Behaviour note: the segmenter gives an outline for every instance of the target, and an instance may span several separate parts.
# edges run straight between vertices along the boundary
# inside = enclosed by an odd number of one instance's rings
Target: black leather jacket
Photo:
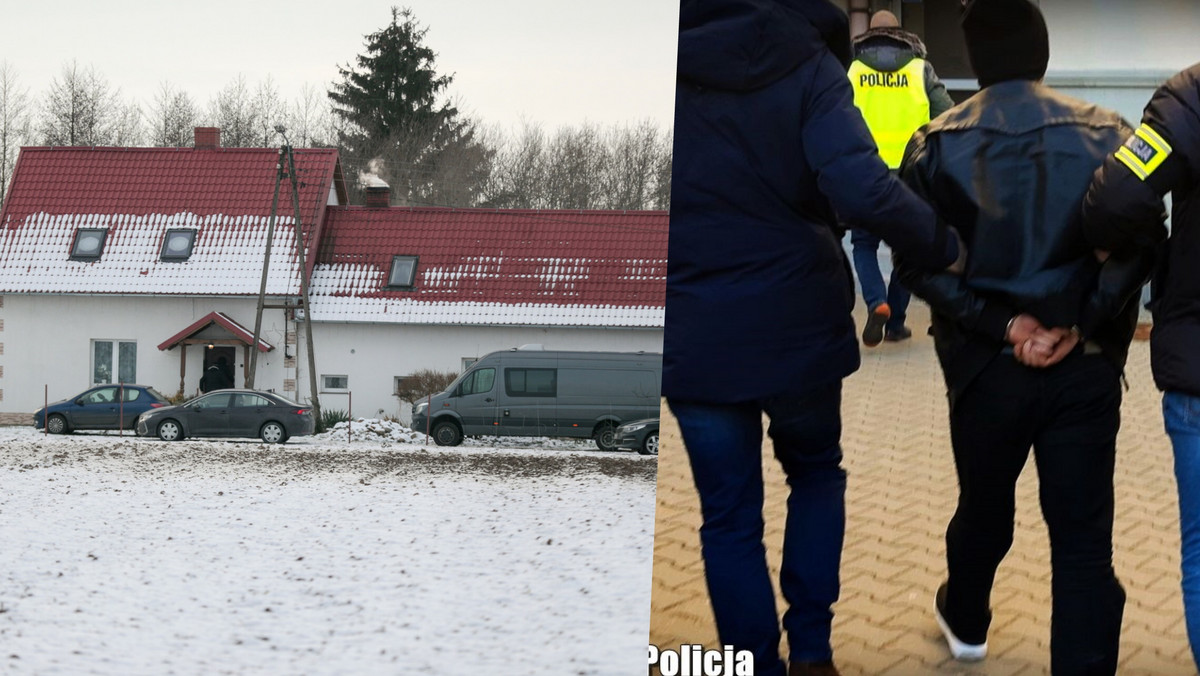
[[[932,307],[936,350],[952,397],[962,392],[986,365],[1007,346],[1004,338],[1009,320],[1018,313],[1032,314],[1046,327],[1078,327],[1086,341],[1098,347],[1122,370],[1137,319],[1137,303],[1129,301],[1150,274],[1151,256],[1140,255],[1100,264],[1083,234],[1079,207],[1095,170],[1131,131],[1117,113],[1063,95],[1036,82],[1014,80],[993,84],[915,133],[901,168],[902,179],[933,204],[941,217],[960,232],[969,253],[964,275],[925,272],[896,259],[903,284]]]

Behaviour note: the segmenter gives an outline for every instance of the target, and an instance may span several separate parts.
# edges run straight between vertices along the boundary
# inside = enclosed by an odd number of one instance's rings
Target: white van
[[[660,353],[550,351],[534,345],[486,354],[442,392],[413,406],[412,429],[429,433],[438,445],[457,446],[465,436],[528,436],[594,438],[600,450],[614,450],[614,429],[624,422],[659,416],[662,358]]]

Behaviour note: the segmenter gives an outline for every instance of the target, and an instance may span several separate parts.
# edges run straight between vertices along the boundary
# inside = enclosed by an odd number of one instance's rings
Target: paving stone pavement
[[[954,508],[957,490],[950,447],[945,389],[926,328],[929,309],[914,300],[910,315],[913,340],[863,350],[863,368],[844,382],[842,443],[848,472],[847,529],[842,565],[842,593],[835,609],[833,636],[836,662],[845,675],[974,674],[992,676],[1049,674],[1050,574],[1048,536],[1038,508],[1036,471],[1029,461],[1018,486],[1018,514],[1014,545],[999,569],[992,598],[994,615],[987,660],[972,665],[951,660],[932,613],[933,592],[944,577],[944,530]],[[1133,675],[1196,675],[1186,637],[1179,584],[1178,515],[1170,446],[1162,427],[1160,396],[1150,377],[1148,342],[1134,341],[1126,372],[1129,388],[1124,394],[1116,474],[1115,568],[1127,592],[1119,673]],[[659,464],[650,641],[662,648],[691,644],[719,647],[704,582],[697,532],[700,523],[698,503],[677,425],[664,404]],[[764,453],[768,562],[777,583],[787,487],[767,443]]]

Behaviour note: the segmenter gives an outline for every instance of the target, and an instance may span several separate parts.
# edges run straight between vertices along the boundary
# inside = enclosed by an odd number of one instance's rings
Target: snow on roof
[[[330,194],[345,194],[335,149],[296,149],[301,209],[312,281],[313,320],[411,323],[662,327],[665,290],[668,218],[666,212],[631,212],[327,206]],[[0,214],[0,293],[257,295],[280,153],[276,149],[98,148],[24,148],[16,165],[8,197]],[[298,295],[300,274],[295,247],[289,182],[282,182],[267,289],[269,295]],[[79,231],[83,228],[104,229],[103,250],[96,259],[71,256]],[[415,280],[411,287],[388,287],[389,272],[395,256],[415,257]],[[169,230],[195,230],[190,256],[162,257]]]
[[[0,219],[0,292],[101,293],[253,295],[258,292],[279,152],[274,149],[84,148],[22,148]],[[331,149],[296,149],[295,159],[300,182],[301,220],[310,243],[319,233],[336,170],[337,152]],[[299,276],[294,240],[290,184],[285,180],[281,185],[267,293],[298,294]],[[102,228],[108,232],[99,260],[72,260],[71,249],[79,228]],[[191,256],[182,261],[160,261],[164,237],[169,229],[195,229],[196,234]],[[315,248],[310,244],[309,263],[311,267]]]
[[[668,218],[666,212],[546,211],[395,207],[389,208],[330,207],[324,239],[312,278],[311,299],[314,320],[401,323],[662,327],[664,309]],[[416,280],[412,288],[391,288],[386,285],[394,256],[417,256]]]

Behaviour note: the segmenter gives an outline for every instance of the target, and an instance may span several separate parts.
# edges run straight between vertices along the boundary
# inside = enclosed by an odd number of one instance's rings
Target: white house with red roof
[[[199,128],[195,148],[22,148],[0,216],[0,412],[32,412],[44,402],[70,396],[98,382],[139,382],[169,394],[195,395],[203,370],[222,358],[232,366],[236,385],[243,385],[253,349],[258,349],[256,385],[304,401],[309,391],[303,322],[296,319],[301,280],[289,181],[282,181],[267,277],[267,304],[257,347],[252,336],[277,173],[278,150],[221,148],[217,129]],[[346,189],[335,149],[295,149],[302,241],[309,270],[314,351],[322,407],[368,416],[409,414],[393,393],[399,379],[423,368],[455,372],[489,352],[532,343],[553,349],[661,352],[668,220],[665,212],[545,211],[388,207],[386,192],[375,190],[365,206],[346,206]]]

